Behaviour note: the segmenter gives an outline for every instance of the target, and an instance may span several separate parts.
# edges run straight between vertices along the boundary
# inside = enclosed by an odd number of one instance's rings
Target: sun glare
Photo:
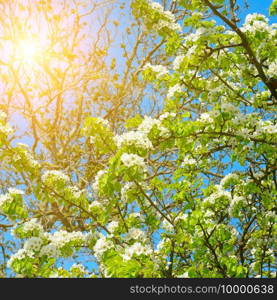
[[[26,40],[21,40],[18,42],[17,55],[17,59],[25,63],[34,63],[39,57],[41,53],[41,50],[38,42],[32,39],[24,39]]]

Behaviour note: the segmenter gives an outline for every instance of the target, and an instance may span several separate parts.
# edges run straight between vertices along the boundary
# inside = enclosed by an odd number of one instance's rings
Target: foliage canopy
[[[260,13],[248,14],[244,21],[240,19],[241,9],[236,0],[186,0],[154,2],[147,0],[133,0],[125,6],[121,3],[105,1],[39,1],[36,6],[25,5],[28,1],[17,1],[18,7],[11,13],[12,0],[0,3],[4,13],[0,20],[1,45],[5,53],[1,56],[0,145],[1,175],[0,219],[2,258],[2,276],[43,277],[276,277],[276,165],[277,127],[276,123],[277,79],[276,25]],[[112,27],[126,31],[121,44],[121,57],[110,59],[114,44]],[[127,27],[113,20],[113,12],[121,7],[133,13]],[[26,131],[11,125],[15,114],[19,114],[17,124],[24,121]],[[276,0],[269,7],[270,16],[276,14]],[[36,14],[41,14],[40,28],[34,25]],[[94,31],[90,28],[97,15],[99,22]],[[38,36],[37,30],[45,30],[45,40]],[[19,143],[20,138],[30,145]],[[13,21],[8,27],[8,18]]]

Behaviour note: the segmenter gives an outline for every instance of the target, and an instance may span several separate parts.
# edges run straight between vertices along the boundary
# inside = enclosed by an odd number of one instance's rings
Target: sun
[[[19,40],[17,44],[16,55],[17,60],[22,61],[20,62],[31,64],[31,63],[35,63],[41,55],[42,50],[40,45],[38,41],[34,39],[21,39],[23,40]]]

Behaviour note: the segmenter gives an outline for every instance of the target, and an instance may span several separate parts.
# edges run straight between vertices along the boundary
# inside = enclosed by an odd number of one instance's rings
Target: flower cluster
[[[17,200],[18,200],[21,202],[22,195],[24,194],[24,191],[13,188],[9,188],[8,191],[8,193],[1,195],[0,196],[0,212],[6,213],[6,215],[9,211],[9,208],[12,203],[16,204]]]
[[[122,123],[112,126],[118,136],[110,130],[108,121],[100,118],[86,118],[84,124],[84,151],[76,150],[81,164],[75,168],[79,172],[75,176],[72,170],[66,175],[60,171],[46,171],[41,178],[40,171],[26,176],[34,195],[30,197],[30,213],[22,217],[13,234],[24,240],[23,248],[12,256],[9,263],[15,273],[33,276],[72,277],[84,277],[88,274],[82,265],[74,265],[68,270],[57,267],[63,258],[71,257],[78,262],[83,253],[92,254],[97,263],[97,276],[116,277],[160,277],[170,273],[174,277],[195,277],[200,275],[218,277],[268,276],[275,266],[270,266],[274,241],[274,174],[275,137],[277,125],[274,119],[274,93],[272,89],[276,75],[276,56],[273,50],[273,27],[264,16],[258,14],[248,15],[241,30],[228,31],[210,18],[212,12],[203,1],[172,1],[172,10],[187,28],[184,34],[178,34],[179,26],[173,14],[159,3],[148,0],[132,0],[132,9],[140,11],[135,15],[136,20],[143,19],[147,29],[158,31],[164,43],[150,58],[157,65],[146,64],[142,75],[158,84],[151,91],[160,95],[149,110],[152,115],[141,117],[137,115],[128,120],[125,126],[132,129],[122,134]],[[8,194],[0,196],[0,209],[13,210],[14,199],[23,200],[22,191],[10,188]],[[18,146],[14,152],[17,156],[18,171],[25,170],[29,153],[24,146]],[[267,76],[259,76],[256,62],[247,53],[250,48]],[[87,197],[86,190],[77,187],[90,180],[93,175],[92,187],[84,187],[94,192]],[[70,217],[72,230],[83,230],[68,232],[62,229],[67,227],[61,216]],[[63,198],[69,204],[56,211],[52,198],[59,206]],[[0,112],[0,139],[6,116]],[[169,91],[164,103],[160,103],[165,88]],[[90,155],[99,163],[88,166]],[[83,181],[73,186],[72,180],[77,180],[81,176]],[[155,40],[156,33],[143,31]],[[40,218],[41,224],[35,218],[23,223],[33,216]],[[219,23],[224,23],[229,16],[225,15]],[[237,256],[237,248],[243,244],[243,248]],[[150,60],[138,56],[142,63]],[[244,35],[248,44],[240,42]],[[33,197],[43,201],[42,206]],[[173,245],[175,254],[171,260]],[[49,232],[44,232],[43,223]],[[4,148],[0,155],[8,151]],[[51,193],[55,189],[60,193]]]
[[[97,194],[99,190],[99,181],[101,177],[105,174],[106,174],[106,170],[101,170],[99,171],[98,171],[94,179],[94,183],[92,185],[93,191]]]
[[[57,231],[52,235],[49,236],[50,243],[60,249],[61,248],[65,246],[66,244],[73,243],[81,244],[84,240],[84,236],[82,232],[78,231],[69,232],[62,230],[61,231]]]
[[[6,203],[10,203],[13,199],[9,193],[5,194],[0,196],[0,210],[1,212],[1,207],[3,207]]]
[[[156,74],[157,78],[159,79],[168,74],[169,74],[169,72],[167,68],[165,66],[161,65],[153,65],[149,63],[148,63],[144,66],[143,70],[147,70],[148,69],[152,71],[152,72]]]
[[[276,60],[272,62],[271,62],[268,67],[266,74],[267,72],[267,74],[270,78],[277,77],[277,60]]]
[[[200,27],[193,33],[188,34],[185,38],[185,41],[188,42],[196,42],[200,37],[209,35],[217,32],[215,28],[212,28]]]
[[[114,140],[116,144],[119,148],[123,146],[134,146],[140,148],[147,149],[149,150],[153,148],[153,146],[151,142],[148,138],[146,134],[144,132],[136,131],[130,131],[121,135],[118,135],[114,137]]]
[[[41,257],[45,256],[49,257],[58,258],[61,254],[60,250],[58,249],[57,245],[53,244],[49,243],[51,244],[44,245],[40,250],[39,256]]]
[[[154,30],[156,30],[158,31],[164,28],[167,28],[173,31],[182,31],[182,30],[181,26],[177,23],[176,22],[175,16],[169,11],[164,11],[163,7],[158,3],[156,2],[150,2],[150,6],[152,10],[154,10],[158,15],[159,13],[160,17],[158,23],[154,25]]]
[[[181,85],[179,84],[177,84],[169,88],[167,95],[168,98],[170,99],[183,92],[183,89]]]
[[[232,104],[227,102],[223,102],[221,105],[221,110],[224,112],[232,113],[236,113],[238,112],[238,108],[236,107]]]
[[[0,134],[3,134],[7,136],[13,133],[13,129],[8,125],[7,124],[3,125],[0,123]]]
[[[119,222],[117,221],[112,221],[107,225],[107,229],[112,233],[118,228],[119,224]]]
[[[40,163],[38,161],[34,159],[33,155],[29,152],[28,147],[28,145],[21,143],[17,143],[17,147],[15,152],[12,157],[12,161],[17,164],[18,162],[21,163],[22,163],[27,167],[31,169],[36,169],[40,167]]]
[[[102,207],[102,204],[98,201],[94,200],[96,201],[92,201],[94,202],[90,203],[89,208],[90,211],[94,209],[94,208],[98,208]]]
[[[43,241],[42,238],[38,237],[32,237],[26,241],[24,245],[24,249],[28,251],[39,251],[42,245],[43,245]]]
[[[85,189],[81,190],[78,187],[74,186],[68,186],[70,187],[66,187],[65,191],[72,202],[77,203],[78,203],[80,198],[84,195],[86,191]]]
[[[176,56],[176,57],[173,63],[173,69],[176,70],[180,69],[181,65],[185,58],[185,55],[180,55]]]
[[[231,173],[227,175],[221,180],[220,184],[223,188],[227,188],[232,184],[238,183],[239,182],[239,178],[238,174],[234,173]]]
[[[204,112],[206,113],[202,113],[197,120],[198,121],[202,123],[209,123],[207,124],[213,123],[213,119],[210,114],[209,112]]]
[[[268,26],[268,21],[269,21],[264,15],[255,13],[254,14],[250,14],[246,16],[245,23],[241,29],[244,32],[256,33],[258,31],[263,31],[267,32],[271,30],[269,24]]]
[[[87,273],[87,271],[83,265],[81,264],[73,264],[70,269],[70,272],[74,273],[75,275],[75,273],[81,275],[82,275]]]
[[[124,260],[129,260],[134,256],[146,255],[150,255],[153,251],[150,248],[143,245],[139,242],[136,242],[131,246],[125,249],[125,253],[122,256]]]
[[[245,19],[245,24],[253,24],[253,22],[258,20],[260,21],[267,22],[269,21],[267,17],[266,17],[262,14],[256,13],[252,13],[254,14],[248,14]]]
[[[172,231],[174,229],[173,225],[167,220],[165,218],[162,222],[161,227],[166,230],[168,231]]]
[[[67,252],[62,252],[66,246],[71,247],[81,247],[86,238],[81,232],[75,232],[57,231],[52,234],[42,231],[42,227],[33,219],[26,223],[25,223],[23,228],[25,232],[35,231],[39,231],[39,236],[33,236],[26,241],[23,248],[18,251],[15,255],[10,258],[9,264],[12,266],[15,261],[25,259],[26,257],[33,258],[36,256],[41,257],[47,256],[48,257],[57,258],[61,256],[66,255]]]
[[[11,267],[12,267],[15,262],[18,261],[25,260],[27,258],[34,258],[34,254],[33,251],[31,251],[24,249],[20,249],[19,251],[11,256],[8,262],[8,266]]]
[[[68,184],[70,180],[68,176],[63,173],[62,171],[56,170],[49,170],[51,171],[47,171],[42,175],[42,179],[41,177],[43,183],[50,186],[55,185],[62,185],[64,186]]]
[[[192,165],[195,165],[197,162],[195,159],[188,156],[187,156],[183,159],[182,166]]]
[[[9,188],[8,191],[9,194],[12,195],[24,195],[24,191],[22,190],[21,190],[14,188]]]
[[[153,145],[148,136],[154,126],[158,129],[158,133],[160,137],[168,137],[170,133],[168,129],[162,125],[161,119],[155,119],[148,116],[145,116],[143,120],[140,124],[137,129],[137,131],[130,131],[121,135],[114,136],[114,140],[116,144],[119,148],[123,146],[135,146],[135,147],[144,149],[149,150],[153,149]]]
[[[251,134],[255,137],[258,136],[262,134],[276,134],[277,132],[277,124],[275,124],[269,120],[264,120],[266,121],[260,120],[256,123],[255,124],[255,131]]]
[[[247,205],[247,201],[245,197],[236,195],[235,194],[231,200],[230,205],[228,211],[231,216],[236,217],[241,213],[241,207],[245,205]]]
[[[33,218],[28,221],[24,223],[17,228],[13,230],[13,234],[16,236],[20,237],[29,236],[37,236],[41,235],[44,231],[43,227],[38,221],[36,218]]]
[[[125,235],[124,239],[127,241],[134,239],[135,240],[145,241],[146,240],[146,236],[145,232],[141,230],[138,228],[130,228],[126,235]]]
[[[176,117],[176,113],[170,112],[165,112],[159,116],[159,120],[162,121],[169,118],[174,118]]]
[[[126,202],[128,197],[128,191],[135,187],[135,184],[132,182],[127,182],[121,189],[121,197],[124,202]]]
[[[160,119],[155,119],[148,116],[145,116],[143,120],[139,126],[138,125],[138,130],[146,135],[148,135],[154,126],[156,126],[159,131],[159,135],[162,137],[168,137],[169,133],[169,130],[163,126]]]
[[[111,240],[109,240],[104,236],[103,236],[99,238],[93,248],[94,254],[97,259],[100,259],[103,254],[108,250],[112,248],[113,248],[113,244]]]
[[[146,168],[146,165],[143,158],[135,154],[131,154],[123,153],[121,157],[121,160],[124,165],[128,168],[133,167],[137,167],[143,169],[145,172]]]
[[[205,198],[204,202],[207,203],[211,204],[215,204],[217,200],[223,201],[222,200],[224,199],[228,201],[229,202],[231,201],[232,197],[231,198],[231,193],[223,189],[221,185],[216,185],[215,188],[215,192],[212,193],[209,197]]]

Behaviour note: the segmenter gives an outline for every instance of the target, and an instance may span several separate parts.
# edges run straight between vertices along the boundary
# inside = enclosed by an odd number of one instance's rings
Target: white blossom
[[[132,239],[138,240],[142,240],[142,241],[146,240],[146,236],[145,232],[137,228],[130,228],[125,237],[125,240],[128,241]]]
[[[227,174],[221,181],[220,184],[222,187],[226,187],[232,182],[236,182],[240,179],[239,178],[238,174],[234,173],[229,173],[231,174]]]
[[[187,219],[188,215],[186,213],[182,213],[180,214],[175,218],[174,223],[179,222],[177,221],[181,220],[185,221]]]
[[[173,31],[176,31],[181,32],[182,30],[181,26],[179,25],[181,24],[171,22],[166,20],[159,20],[159,22],[153,26],[153,29],[157,31],[158,31],[164,28],[164,27],[168,28]]]
[[[145,116],[143,121],[142,122],[138,127],[138,130],[146,135],[150,133],[151,129],[155,126],[159,129],[160,135],[160,136],[165,137],[167,137],[169,134],[169,130],[163,126],[162,127],[161,120],[152,118],[148,116]]]
[[[232,104],[227,102],[223,102],[221,105],[221,109],[223,112],[236,113],[238,112],[238,108],[236,107]]]
[[[101,170],[99,171],[98,171],[94,179],[94,183],[92,185],[93,191],[97,194],[99,191],[99,181],[101,177],[105,174],[106,174],[106,170]]]
[[[121,160],[124,165],[129,168],[130,167],[134,167],[134,166],[142,168],[145,172],[146,168],[146,166],[143,158],[135,154],[131,154],[123,153],[121,157]]]
[[[118,147],[122,147],[123,145],[128,146],[134,146],[139,147],[150,150],[151,148],[152,150],[153,146],[151,142],[148,138],[145,132],[135,131],[131,131],[120,135],[118,135],[114,137],[114,140],[117,146]]]
[[[11,256],[8,262],[8,266],[12,266],[13,262],[15,262],[17,260],[22,260],[28,257],[29,258],[34,258],[34,253],[31,251],[24,249],[20,249],[19,251]]]
[[[162,121],[165,119],[171,118],[175,118],[176,117],[176,113],[165,112],[164,114],[163,112],[163,114],[159,116],[159,120]]]
[[[43,226],[39,223],[37,219],[33,218],[31,219],[27,222],[25,222],[22,226],[21,230],[25,233],[35,232],[33,231],[35,231],[39,233],[43,233],[44,231]]]
[[[131,182],[127,182],[121,189],[121,197],[124,202],[127,201],[127,192],[134,187],[135,187],[135,183]]]
[[[77,201],[82,195],[85,191],[86,190],[81,190],[76,186],[70,186],[65,189],[69,192],[72,199],[72,200]]]
[[[271,62],[268,67],[266,74],[267,72],[267,74],[270,78],[272,77],[276,77],[277,75],[277,60],[276,60],[272,62]]]
[[[10,195],[22,195],[25,193],[23,192],[25,191],[14,188],[9,188],[8,191]]]
[[[97,240],[97,241],[94,247],[93,248],[95,256],[99,259],[104,253],[104,252],[113,247],[113,245],[112,241],[108,240],[106,240],[108,239],[104,236]]]
[[[168,98],[170,99],[174,97],[175,95],[176,97],[176,93],[182,93],[182,86],[179,84],[177,84],[169,88],[167,95]]]
[[[112,221],[107,225],[107,229],[112,233],[118,228],[119,224],[119,222],[117,221]]]
[[[15,152],[12,158],[15,162],[23,160],[25,161],[27,165],[31,168],[38,168],[40,167],[40,163],[36,160],[34,159],[33,155],[30,154],[27,149],[28,149],[28,146],[24,144],[20,143],[17,143],[18,149],[19,147],[21,151],[19,152]]]
[[[41,247],[43,243],[43,240],[39,237],[32,237],[26,241],[24,245],[24,249],[28,251],[36,251],[40,250]]]
[[[64,184],[68,184],[70,180],[68,176],[63,173],[62,171],[56,170],[49,170],[51,171],[46,171],[42,176],[42,182],[46,184],[50,185],[58,181],[59,182]]]
[[[183,159],[182,166],[186,167],[184,166],[191,165],[195,165],[197,162],[195,159],[188,156],[187,156]]]
[[[254,125],[256,125],[256,129],[254,133],[253,131],[253,135],[254,137],[262,134],[276,134],[277,132],[277,124],[273,124],[270,120],[262,121],[264,120],[260,120]]]
[[[157,2],[151,2],[150,4],[151,8],[157,11],[161,12],[165,11],[164,10],[161,4]]]
[[[183,61],[185,57],[184,55],[180,55],[176,56],[176,57],[173,63],[173,68],[174,70],[178,70],[180,68],[181,64]]]
[[[239,135],[247,139],[248,138],[251,136],[251,133],[249,129],[247,128],[240,128],[237,133]]]
[[[2,195],[0,195],[0,210],[1,212],[1,207],[2,207],[7,203],[13,202],[12,201],[13,199],[9,193]]]
[[[246,32],[254,33],[254,35],[256,31],[269,32],[271,31],[271,27],[268,24],[268,18],[261,14],[253,13],[255,14],[250,14],[246,16],[245,22],[241,29],[241,31]]]
[[[141,222],[145,221],[145,217],[139,213],[131,213],[129,216],[129,218],[137,218],[141,220],[139,221],[143,221]]]
[[[209,113],[202,113],[198,119],[196,120],[203,123],[213,123],[213,119],[210,115]]]
[[[184,273],[176,277],[179,278],[189,278],[188,272],[184,272]]]
[[[45,255],[46,256],[50,257],[57,258],[61,255],[60,251],[56,245],[51,243],[50,244],[43,246],[40,251],[39,256],[41,257]]]
[[[122,256],[124,260],[129,260],[135,255],[139,256],[142,255],[148,255],[152,253],[151,249],[148,247],[143,246],[141,243],[137,242],[130,246],[130,247],[125,249],[125,253]]]
[[[212,193],[209,197],[205,198],[204,202],[211,203],[209,204],[213,204],[217,201],[216,200],[223,198],[229,201],[231,201],[231,193],[229,191],[225,191],[220,185],[216,185],[215,187],[216,191]]]
[[[103,205],[98,201],[93,201],[89,206],[89,210],[90,210],[96,207],[100,207]]]
[[[185,41],[196,42],[201,36],[206,34],[209,33],[209,29],[204,27],[201,27],[197,29],[196,32],[188,34],[185,38]]]
[[[88,272],[86,271],[85,267],[81,264],[76,264],[76,263],[72,265],[70,269],[71,272],[77,271],[84,274]]]
[[[230,215],[232,216],[235,208],[236,208],[237,205],[241,203],[244,204],[246,203],[246,199],[242,196],[234,195],[232,199],[231,200],[229,210],[228,210]]]
[[[82,242],[86,239],[85,238],[82,232],[78,231],[69,232],[62,230],[58,231],[57,231],[52,235],[50,236],[50,240],[52,244],[56,246],[57,248],[61,248],[67,244],[73,241],[78,242]]]
[[[177,23],[174,15],[169,11],[164,11],[163,7],[158,3],[156,2],[150,2],[149,5],[151,9],[160,14],[160,18],[158,22],[158,23],[153,26],[153,29],[158,31],[164,28],[165,27],[171,30],[176,31],[182,31],[181,25]]]
[[[171,231],[175,228],[173,226],[168,220],[164,219],[162,223],[162,228],[163,228],[168,231]]]
[[[263,14],[254,13],[252,14],[248,14],[245,19],[245,24],[251,24],[253,21],[258,20],[262,20],[262,21],[267,23],[269,21],[268,18],[263,15]]]
[[[153,65],[149,63],[148,63],[144,66],[143,70],[150,69],[152,70],[152,72],[156,73],[157,77],[158,78],[160,79],[161,78],[169,73],[168,69],[165,66],[161,65]]]

